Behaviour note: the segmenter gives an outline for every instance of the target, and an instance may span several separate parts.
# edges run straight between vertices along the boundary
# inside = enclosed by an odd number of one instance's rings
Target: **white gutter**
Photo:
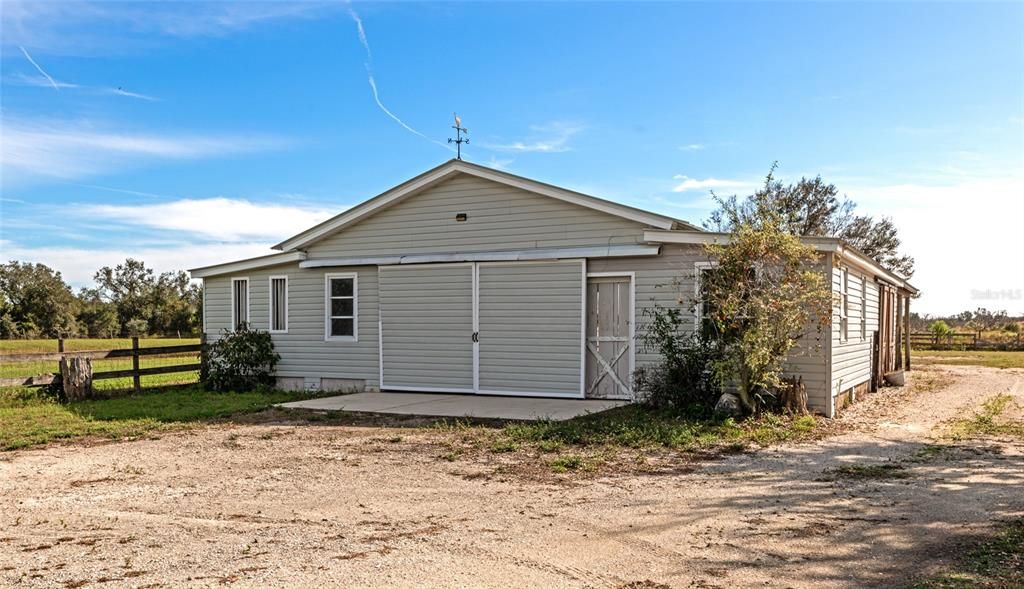
[[[192,269],[189,270],[192,278],[202,278],[273,266],[293,262],[300,262],[306,259],[306,252],[296,251],[270,255]]]
[[[592,258],[657,256],[661,246],[637,244],[619,245],[557,248],[540,248],[521,250],[441,253],[382,256],[312,259],[300,262],[300,268],[315,268],[348,266],[413,264],[459,262],[544,260]]]

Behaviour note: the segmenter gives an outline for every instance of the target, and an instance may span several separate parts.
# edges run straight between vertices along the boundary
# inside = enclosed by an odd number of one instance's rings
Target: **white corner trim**
[[[289,279],[287,275],[273,275],[268,277],[268,306],[269,310],[268,317],[268,331],[273,334],[284,334],[288,333],[289,317],[289,298],[290,294],[289,290]],[[273,286],[274,280],[281,280],[282,278],[285,282],[284,311],[284,328],[279,330],[273,329],[274,307],[274,290]]]
[[[292,262],[306,260],[306,252],[286,252],[215,265],[191,269],[189,271],[193,279],[209,277],[262,268]]]
[[[324,275],[324,342],[358,342],[358,322],[359,314],[358,301],[359,297],[358,282],[358,274],[354,272],[348,272],[344,273],[328,273]],[[353,281],[353,294],[352,298],[353,302],[353,336],[330,336],[330,330],[331,312],[330,305],[331,296],[330,293],[330,281],[337,278],[351,278]]]

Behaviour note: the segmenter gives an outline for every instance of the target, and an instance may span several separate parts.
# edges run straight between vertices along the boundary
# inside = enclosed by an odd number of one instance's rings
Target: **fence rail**
[[[944,335],[936,335],[930,332],[911,332],[910,337],[911,347],[919,349],[948,350],[952,349],[975,350],[1024,350],[1024,343],[1020,334],[1009,337],[997,339],[985,339],[975,332],[955,332]]]
[[[82,357],[92,359],[101,359],[130,358],[133,366],[129,369],[92,372],[92,380],[98,380],[125,378],[132,378],[133,389],[138,393],[141,389],[141,377],[145,376],[198,371],[202,363],[177,364],[164,366],[140,367],[140,358],[160,356],[165,357],[187,357],[202,353],[204,343],[139,348],[139,338],[132,337],[132,348],[122,348],[103,350],[64,351],[64,340],[58,340],[58,352],[4,354],[0,355],[0,363],[17,363],[59,361],[66,357]],[[0,386],[44,386],[52,383],[60,373],[50,373],[31,376],[11,378],[0,378]]]

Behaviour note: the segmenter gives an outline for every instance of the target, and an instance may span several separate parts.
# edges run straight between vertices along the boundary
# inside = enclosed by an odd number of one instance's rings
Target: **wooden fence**
[[[93,372],[92,379],[97,380],[125,378],[132,378],[134,392],[141,392],[141,376],[199,371],[202,363],[180,364],[140,368],[140,358],[147,357],[168,356],[202,352],[204,343],[139,348],[139,338],[132,337],[132,347],[106,350],[64,351],[64,339],[58,340],[58,352],[0,354],[0,364],[49,361],[59,361],[65,357],[80,357],[96,359],[131,358],[132,368],[124,370],[113,370]],[[52,383],[59,374],[50,373],[34,376],[11,378],[0,378],[0,386],[43,386]]]
[[[927,332],[912,332],[910,335],[911,347],[918,349],[945,350],[1024,350],[1024,341],[1019,333],[1010,337],[999,339],[986,339],[979,337],[976,332],[955,332],[940,336]]]

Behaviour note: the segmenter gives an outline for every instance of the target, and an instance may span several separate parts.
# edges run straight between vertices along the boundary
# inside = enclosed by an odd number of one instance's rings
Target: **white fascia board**
[[[873,259],[836,238],[828,237],[803,237],[802,241],[812,246],[819,252],[834,252],[840,260],[855,265],[862,270],[876,277],[880,277],[893,284],[916,294],[920,292],[903,278],[884,268]],[[731,236],[727,233],[698,232],[682,231],[656,231],[650,230],[643,233],[645,241],[657,243],[692,244],[727,244]]]
[[[454,167],[459,171],[492,181],[580,206],[666,230],[680,222],[674,219],[568,190],[536,181],[496,171],[480,166],[468,165],[463,162],[455,162]]]
[[[296,251],[276,254],[210,266],[195,268],[189,270],[192,278],[202,278],[273,266],[293,262],[300,262],[306,259],[306,253]]]
[[[464,252],[420,254],[397,256],[379,256],[315,259],[303,261],[299,264],[300,268],[340,267],[349,266],[418,264],[431,263],[545,260],[566,259],[657,256],[660,250],[660,245],[622,245],[556,248],[546,248],[506,251]]]
[[[307,245],[325,235],[344,227],[377,210],[387,206],[407,196],[430,186],[459,171],[450,166],[442,166],[429,173],[383,193],[354,207],[348,211],[324,222],[272,247],[272,249],[291,250]]]

